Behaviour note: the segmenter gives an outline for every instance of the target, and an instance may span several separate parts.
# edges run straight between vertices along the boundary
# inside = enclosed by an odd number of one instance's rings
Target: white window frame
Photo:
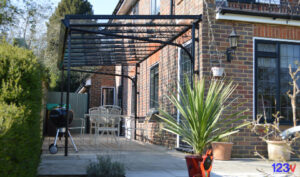
[[[157,9],[156,7],[158,2],[159,4],[160,2],[160,0],[150,0],[150,14],[152,15],[156,15],[160,14],[160,9]],[[156,6],[155,7],[155,12],[154,13],[152,12],[153,6]],[[153,5],[153,1],[155,1],[154,5]]]
[[[182,57],[181,56],[181,51],[183,50],[182,48],[178,48],[178,59],[177,63],[178,67],[177,70],[178,70],[177,75],[177,88],[181,87],[180,86],[180,81],[181,83],[180,76],[181,71],[180,62]],[[179,148],[180,144],[180,137],[181,136],[177,135],[176,140],[176,147]],[[190,40],[186,42],[183,45],[183,47],[185,47],[191,44],[192,42],[192,40]],[[181,121],[180,120],[180,113],[178,109],[177,110],[177,122]],[[179,91],[178,93],[177,91],[177,99],[180,101]]]

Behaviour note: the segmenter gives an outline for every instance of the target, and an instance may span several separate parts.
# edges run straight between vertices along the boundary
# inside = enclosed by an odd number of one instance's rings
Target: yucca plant
[[[179,111],[181,115],[180,123],[179,121],[167,112],[160,108],[160,113],[159,118],[165,121],[164,130],[181,136],[183,142],[185,142],[191,146],[195,154],[201,155],[206,147],[208,147],[213,141],[217,141],[223,138],[238,132],[240,128],[248,124],[243,123],[234,127],[226,128],[227,126],[246,117],[242,114],[248,110],[241,110],[228,115],[222,114],[224,110],[230,107],[234,110],[236,110],[232,104],[235,100],[230,98],[237,86],[232,81],[216,80],[211,80],[208,90],[204,88],[206,84],[205,78],[195,82],[194,88],[191,88],[189,80],[186,77],[186,89],[179,88],[179,99],[176,94],[174,94],[168,98],[171,102]]]

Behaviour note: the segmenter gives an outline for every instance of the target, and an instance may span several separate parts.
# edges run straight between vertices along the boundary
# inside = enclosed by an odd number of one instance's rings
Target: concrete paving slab
[[[39,176],[60,175],[85,175],[88,164],[96,161],[98,155],[109,155],[114,160],[124,163],[126,168],[126,177],[188,177],[184,155],[186,154],[174,150],[170,150],[163,147],[150,144],[133,141],[128,142],[123,139],[120,139],[120,145],[112,144],[107,144],[107,141],[101,141],[96,145],[93,144],[86,139],[85,140],[85,144],[75,137],[75,141],[79,149],[78,153],[75,152],[71,146],[69,149],[69,156],[65,157],[63,153],[63,147],[57,154],[53,155],[48,153],[48,144],[49,140],[44,141],[43,149],[43,153],[41,156],[41,162],[38,169]],[[214,160],[211,177],[263,177],[268,175],[272,176],[286,176],[286,174],[274,174],[272,166],[273,162],[268,162],[257,159],[233,159],[229,161],[222,161]],[[300,177],[300,162],[288,162],[291,164],[296,164],[296,169],[294,174],[288,174],[291,176]],[[63,143],[57,144],[62,148]],[[266,173],[258,171],[259,169]]]

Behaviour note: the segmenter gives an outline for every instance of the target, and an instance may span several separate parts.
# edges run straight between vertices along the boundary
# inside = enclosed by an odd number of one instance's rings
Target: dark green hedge
[[[43,69],[32,52],[28,50],[12,46],[5,42],[0,42],[0,176],[19,177],[32,177],[36,176],[37,169],[40,157],[41,139],[41,132],[40,127],[41,119],[40,112],[41,110]]]

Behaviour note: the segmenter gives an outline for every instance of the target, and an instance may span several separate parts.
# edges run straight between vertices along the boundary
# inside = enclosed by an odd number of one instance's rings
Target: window
[[[139,3],[138,1],[132,9],[132,15],[138,15],[139,13]]]
[[[158,64],[156,65],[155,66],[151,68],[150,73],[150,108],[157,108],[158,106],[158,93],[159,79],[159,75]]]
[[[179,63],[180,69],[180,85],[183,90],[185,90],[186,87],[185,82],[186,77],[188,77],[189,81],[191,82],[192,77],[191,60],[188,55],[185,51],[181,49],[180,52],[180,59]],[[190,53],[191,51],[191,44],[187,44],[189,45],[185,46],[189,51]]]
[[[192,74],[192,70],[191,66],[192,66],[190,57],[189,56],[183,49],[179,49],[180,53],[179,60],[179,81],[180,87],[181,87],[183,92],[185,93],[186,87],[186,77],[188,78],[190,82],[187,84],[191,84]],[[179,147],[187,148],[191,149],[191,146],[182,141],[182,139],[183,138],[179,137]],[[191,52],[191,43],[187,45],[185,45],[185,47],[189,52]],[[181,123],[183,119],[180,117],[182,116],[179,111],[178,114],[178,118]]]
[[[255,54],[256,60],[255,91],[255,111],[256,115],[266,116],[266,120],[269,122],[274,121],[272,115],[278,111],[284,118],[281,120],[281,124],[292,124],[292,110],[289,97],[286,94],[288,90],[292,90],[292,86],[288,83],[292,81],[289,74],[289,65],[291,65],[294,71],[298,67],[297,63],[300,59],[300,44],[269,41],[259,40],[261,41],[256,41]],[[298,96],[297,101],[297,117],[300,117],[300,96]],[[298,82],[300,85],[300,79]]]
[[[227,0],[228,2],[232,2],[247,3],[255,3],[270,4],[275,4],[280,5],[280,0]],[[222,0],[218,0],[215,2],[222,2]]]
[[[135,86],[133,82],[130,83],[132,83],[131,88],[131,113],[132,115],[135,114],[135,110],[136,100],[135,102],[136,99]],[[135,77],[134,80],[136,81]]]
[[[280,0],[255,0],[256,3],[271,4],[275,4],[280,5]]]
[[[102,105],[114,105],[114,88],[102,88]]]
[[[160,0],[151,0],[151,15],[156,15],[160,13]]]

